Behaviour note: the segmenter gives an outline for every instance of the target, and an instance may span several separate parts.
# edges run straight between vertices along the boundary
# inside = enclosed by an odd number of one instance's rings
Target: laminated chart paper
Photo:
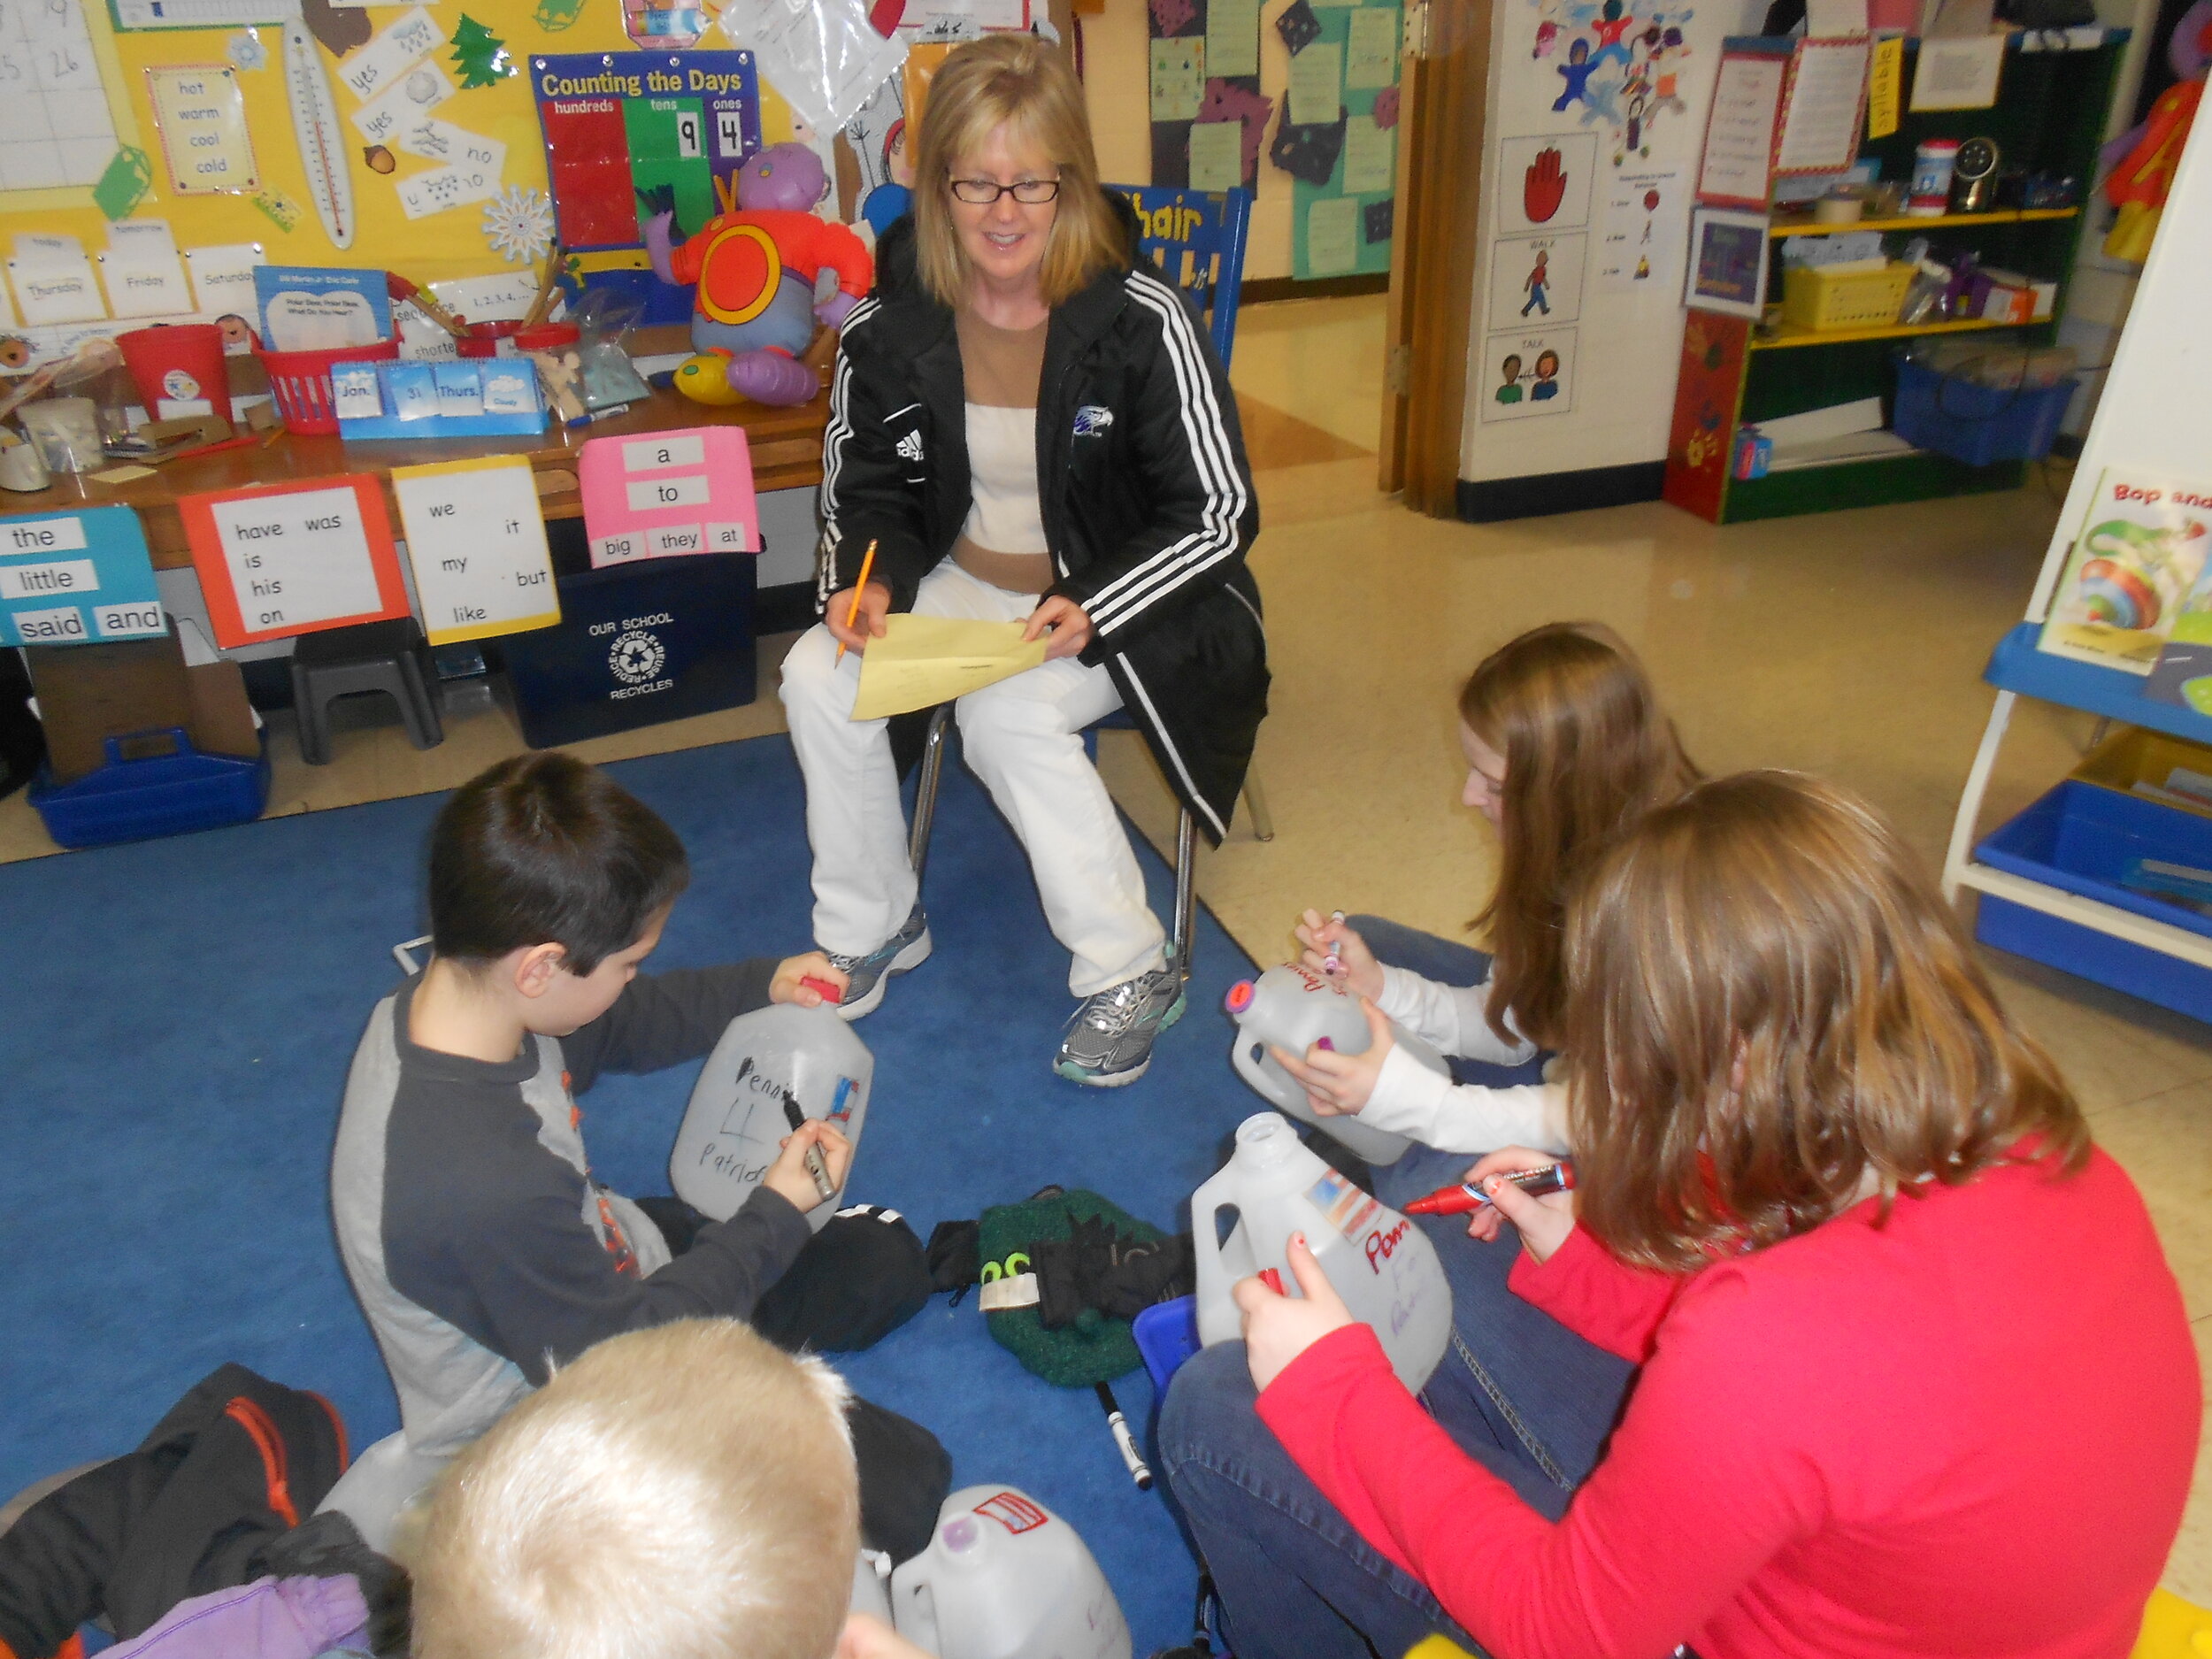
[[[166,626],[143,534],[135,511],[112,505],[70,513],[0,518],[0,646],[67,644],[163,635]]]
[[[426,635],[434,646],[552,626],[561,616],[534,472],[526,458],[495,457],[393,469],[392,476]]]
[[[224,649],[332,627],[394,618],[410,611],[379,480],[371,475],[342,475],[249,489],[185,496],[178,503],[219,646]]]
[[[759,551],[757,508],[745,433],[741,427],[720,426],[662,433],[645,437],[595,439],[584,446],[578,467],[591,562],[595,568],[657,557]]]

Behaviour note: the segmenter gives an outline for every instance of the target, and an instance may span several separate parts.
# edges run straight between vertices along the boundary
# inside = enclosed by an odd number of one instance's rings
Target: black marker
[[[818,1142],[807,1147],[803,1158],[803,1165],[816,1185],[819,1197],[826,1201],[833,1197],[836,1188],[828,1173],[825,1156]],[[803,1128],[807,1120],[794,1097],[787,1092],[781,1092],[781,1098],[787,1122],[795,1133]]]
[[[1123,1460],[1138,1488],[1148,1491],[1153,1484],[1152,1474],[1138,1450],[1125,1420],[1109,1384],[1102,1381],[1094,1385],[1098,1399],[1106,1413],[1109,1424]]]

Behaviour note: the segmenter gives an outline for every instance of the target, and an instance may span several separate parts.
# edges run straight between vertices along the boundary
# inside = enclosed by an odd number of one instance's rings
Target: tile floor
[[[1265,595],[1276,689],[1258,757],[1278,833],[1263,845],[1240,819],[1226,844],[1201,856],[1198,889],[1234,936],[1263,962],[1287,949],[1289,920],[1304,904],[1373,911],[1448,933],[1479,909],[1495,860],[1488,828],[1456,804],[1461,774],[1450,712],[1457,682],[1482,653],[1528,625],[1567,616],[1597,616],[1620,629],[1643,652],[1694,755],[1709,772],[1770,764],[1817,771],[1872,798],[1932,860],[1938,858],[1991,698],[1977,676],[1988,647],[2023,611],[2064,488],[2056,473],[2015,493],[1718,529],[1658,503],[1484,526],[1437,522],[1410,513],[1374,488],[1384,302],[1379,298],[1255,305],[1240,319],[1235,372],[1267,527],[1251,559]],[[2018,959],[1990,955],[1989,964],[2016,1015],[2059,1057],[2108,1148],[2132,1171],[2156,1217],[2212,1368],[2212,1028]],[[449,700],[445,744],[419,755],[374,713],[357,713],[338,734],[333,765],[300,764],[287,715],[273,719],[274,813],[449,787],[521,744],[510,710],[481,686]],[[2024,704],[1990,793],[1988,825],[2022,808],[2076,762],[2093,735],[2089,718]],[[780,730],[772,690],[753,706],[577,746],[597,761]],[[1101,760],[1118,796],[1157,844],[1172,835],[1171,800],[1133,734],[1108,733]],[[2167,1574],[2170,1588],[2212,1605],[2212,1462],[2200,1461],[2198,1493]],[[54,851],[20,795],[0,803],[0,860]],[[763,641],[764,688],[789,639]]]

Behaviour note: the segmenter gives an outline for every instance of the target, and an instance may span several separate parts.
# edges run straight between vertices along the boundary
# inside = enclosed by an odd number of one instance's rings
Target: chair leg
[[[419,751],[434,748],[443,742],[442,723],[439,707],[439,682],[434,667],[429,661],[427,649],[403,651],[398,657],[402,694],[397,697],[404,727],[411,744]]]
[[[1274,840],[1275,832],[1264,792],[1255,769],[1248,767],[1243,787],[1243,794],[1251,826],[1256,839],[1263,842]]]
[[[297,727],[297,740],[302,760],[311,765],[324,765],[329,762],[329,737],[326,707],[317,694],[308,674],[295,664],[291,674]]]
[[[1191,977],[1194,946],[1195,826],[1192,813],[1186,808],[1179,813],[1176,847],[1174,918],[1171,943],[1171,960],[1182,983],[1187,984]]]
[[[926,736],[924,751],[918,774],[916,801],[909,840],[910,861],[918,887],[926,869],[935,806],[944,762],[947,729],[952,712],[951,704],[942,704],[933,710]]]

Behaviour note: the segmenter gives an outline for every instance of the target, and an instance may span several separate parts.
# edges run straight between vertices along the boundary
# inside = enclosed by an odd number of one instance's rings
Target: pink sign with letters
[[[579,472],[592,565],[603,567],[648,558],[699,554],[760,551],[757,509],[746,434],[740,426],[717,426],[591,440],[580,451]]]

